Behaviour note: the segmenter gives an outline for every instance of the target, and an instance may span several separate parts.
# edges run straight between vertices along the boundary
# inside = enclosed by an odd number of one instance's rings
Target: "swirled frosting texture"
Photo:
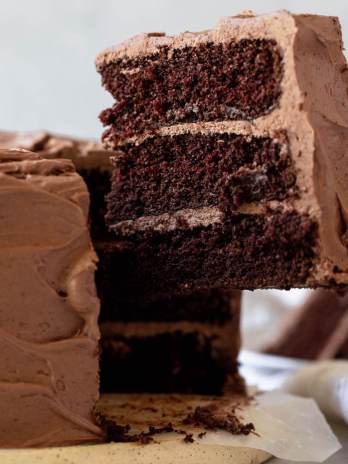
[[[93,409],[98,396],[98,346],[99,334],[98,323],[99,303],[95,292],[94,275],[97,258],[91,246],[87,223],[89,200],[87,189],[71,162],[66,160],[44,160],[34,153],[18,150],[0,150],[0,367],[0,447],[27,447],[60,445],[102,440],[102,434],[93,419]]]

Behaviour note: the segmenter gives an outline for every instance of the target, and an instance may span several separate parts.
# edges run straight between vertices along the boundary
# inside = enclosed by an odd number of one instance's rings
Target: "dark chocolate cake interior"
[[[316,241],[317,229],[308,217],[293,212],[273,211],[266,215],[232,213],[224,223],[191,229],[183,227],[166,233],[150,231],[136,233],[122,242],[104,244],[100,252],[103,256],[102,262],[106,265],[109,279],[119,286],[120,293],[128,294],[132,292],[133,297],[144,295],[166,295],[174,290],[184,292],[212,287],[249,289],[273,287],[286,289],[296,285],[301,286],[309,274],[313,260],[313,247]],[[106,280],[106,272],[101,266],[99,276],[101,288],[112,284]]]
[[[231,335],[231,349],[215,347],[214,337],[209,337],[197,332],[183,333],[179,331],[171,331],[168,327],[168,332],[146,337],[127,337],[117,334],[109,338],[105,337],[102,341],[101,374],[101,391],[140,392],[174,392],[204,394],[221,394],[228,378],[235,376],[234,387],[242,393],[243,385],[238,375],[238,366],[236,360],[231,358],[231,353],[234,342]]]
[[[187,133],[173,136],[151,137],[139,144],[128,144],[122,148],[122,154],[114,161],[115,165],[112,182],[112,191],[108,196],[108,209],[107,220],[111,226],[121,221],[135,219],[142,216],[170,213],[182,209],[193,209],[212,206],[217,206],[222,210],[229,210],[237,208],[243,203],[274,200],[281,200],[295,193],[296,176],[288,153],[285,137],[280,134],[281,142],[265,137],[254,137],[227,133],[201,134]]]
[[[104,86],[114,97],[116,101],[115,105],[101,114],[101,119],[104,125],[112,127],[104,134],[107,138],[111,137],[114,142],[138,132],[179,123],[244,119],[253,119],[269,112],[278,102],[281,93],[280,84],[282,73],[282,61],[280,52],[275,41],[262,39],[244,39],[222,44],[207,42],[194,47],[190,46],[174,49],[163,45],[155,54],[133,58],[125,58],[118,61],[103,65],[100,69]]]

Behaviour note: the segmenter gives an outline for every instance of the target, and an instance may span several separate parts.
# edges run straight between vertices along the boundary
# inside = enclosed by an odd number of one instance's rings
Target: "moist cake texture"
[[[253,119],[269,112],[278,102],[281,93],[280,84],[282,71],[280,50],[274,40],[260,39],[251,39],[233,40],[217,43],[211,38],[207,37],[207,41],[192,45],[188,42],[179,47],[172,47],[171,43],[165,44],[167,38],[164,34],[154,36],[154,41],[160,44],[151,54],[144,53],[137,56],[116,56],[111,58],[107,55],[99,60],[104,85],[117,102],[113,107],[102,113],[101,118],[104,124],[113,126],[109,135],[115,140],[131,136],[138,132],[154,129],[167,125],[201,121],[247,119]]]
[[[309,15],[292,15],[284,10],[270,15],[243,15],[222,19],[216,28],[198,33],[185,32],[174,37],[156,33],[142,34],[101,53],[95,61],[103,84],[115,99],[114,106],[100,114],[106,130],[103,136],[104,147],[114,150],[111,191],[107,197],[107,222],[116,239],[103,250],[111,261],[117,255],[132,268],[123,273],[124,283],[147,297],[157,290],[161,296],[173,292],[198,290],[213,287],[246,288],[339,286],[348,283],[348,253],[345,233],[348,199],[345,183],[348,173],[348,162],[345,155],[348,143],[347,83],[348,75],[338,18]]]
[[[98,368],[98,352],[99,330],[98,326],[99,302],[95,293],[94,274],[97,258],[91,246],[87,223],[89,200],[86,186],[69,160],[46,160],[31,152],[16,150],[0,150],[0,211],[2,230],[0,241],[0,278],[2,289],[0,296],[1,319],[0,346],[1,369],[0,374],[0,448],[54,446],[103,440],[103,434],[94,421],[94,407],[99,395]]]

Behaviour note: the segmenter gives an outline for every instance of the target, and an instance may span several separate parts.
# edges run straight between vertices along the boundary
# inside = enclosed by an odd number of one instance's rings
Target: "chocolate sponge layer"
[[[210,337],[194,331],[187,333],[167,331],[169,332],[146,337],[128,337],[121,334],[102,338],[101,377],[101,390],[107,392],[170,392],[206,394],[221,394],[226,384],[228,378],[230,378],[230,387],[236,392],[244,392],[244,385],[238,374],[238,365],[235,359],[231,359],[232,347],[236,343],[231,332],[231,350],[215,347],[215,337]]]
[[[173,50],[164,46],[155,54],[134,59],[124,59],[101,66],[100,70],[103,84],[116,100],[115,105],[101,114],[101,119],[105,126],[112,126],[104,135],[116,145],[122,139],[143,131],[155,129],[162,126],[188,122],[234,120],[239,119],[253,119],[270,111],[277,103],[281,94],[282,62],[280,52],[275,41],[262,39],[244,39],[239,41],[222,44],[207,43]]]
[[[139,232],[127,240],[97,245],[101,259],[101,265],[99,269],[99,288],[115,285],[119,287],[119,294],[130,295],[134,298],[145,295],[160,295],[166,297],[176,291],[185,291],[209,288],[231,288],[250,289],[271,287],[276,288],[289,288],[303,285],[312,267],[314,254],[313,249],[317,235],[317,228],[307,216],[295,212],[271,211],[267,214],[249,214],[233,213],[223,222],[204,227],[178,229],[166,233],[150,231]]]
[[[216,206],[223,210],[237,208],[240,204],[256,201],[282,200],[296,192],[296,178],[284,135],[282,143],[267,137],[252,137],[230,133],[198,134],[185,133],[173,136],[151,137],[139,144],[128,144],[123,147],[123,153],[115,162],[116,167],[112,180],[112,190],[108,197],[108,212],[107,219],[110,225],[123,220],[129,220],[148,215],[156,215],[183,209]]]

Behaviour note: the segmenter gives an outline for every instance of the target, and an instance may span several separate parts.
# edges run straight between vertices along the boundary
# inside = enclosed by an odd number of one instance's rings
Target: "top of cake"
[[[0,131],[0,149],[10,148],[19,148],[28,150],[36,153],[43,158],[54,159],[68,159],[72,161],[77,170],[88,169],[95,169],[106,170],[110,169],[110,165],[109,161],[112,154],[104,149],[102,145],[96,141],[76,138],[54,134],[44,131],[18,132]]]
[[[169,47],[172,49],[178,49],[190,46],[198,46],[207,42],[216,43],[228,42],[232,39],[237,40],[258,36],[266,38],[281,37],[286,37],[298,21],[304,21],[311,27],[324,35],[329,34],[334,41],[336,39],[335,35],[324,25],[328,18],[339,28],[339,21],[337,17],[330,17],[311,14],[293,14],[285,10],[281,10],[273,13],[257,15],[251,11],[244,12],[238,15],[221,18],[215,28],[196,32],[191,32],[187,31],[174,36],[170,36],[163,32],[156,32],[142,33],[132,37],[117,45],[110,47],[99,53],[96,59],[97,70],[110,63],[130,58],[134,58],[158,53],[164,47]],[[288,26],[283,27],[286,20]]]

